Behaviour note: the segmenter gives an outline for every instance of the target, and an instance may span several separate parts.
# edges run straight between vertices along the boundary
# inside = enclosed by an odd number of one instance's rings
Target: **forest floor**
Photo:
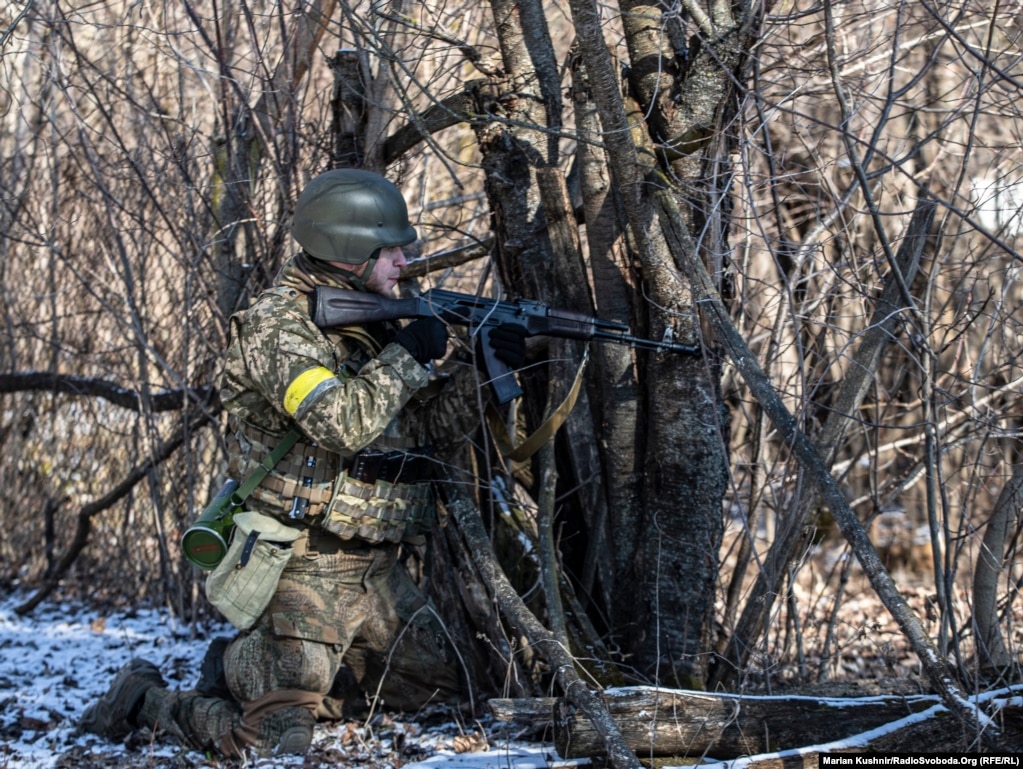
[[[228,625],[213,625],[197,630],[177,624],[166,612],[142,609],[109,614],[72,601],[45,602],[26,615],[18,615],[14,609],[28,597],[17,593],[0,599],[0,769],[97,769],[101,767],[189,769],[196,767],[311,767],[344,766],[365,768],[430,767],[439,762],[447,769],[484,769],[489,766],[523,769],[550,766],[551,750],[539,742],[520,742],[507,726],[483,722],[465,724],[444,711],[423,712],[410,717],[380,712],[363,723],[318,724],[313,749],[306,757],[262,758],[229,761],[182,748],[143,729],[116,744],[75,730],[75,724],[86,707],[105,692],[119,667],[136,656],[156,663],[172,689],[189,689],[195,684],[201,660],[209,638],[230,633]],[[579,762],[560,762],[559,767]]]
[[[21,593],[0,600],[0,769],[78,769],[162,767],[181,769],[196,767],[321,767],[342,765],[370,769],[489,769],[536,769],[590,764],[585,760],[561,760],[543,734],[517,730],[511,725],[482,719],[468,724],[441,712],[401,716],[380,712],[367,722],[319,724],[311,753],[304,757],[228,761],[185,749],[143,730],[116,744],[76,732],[73,726],[87,705],[104,692],[116,671],[132,657],[145,657],[158,665],[172,688],[191,688],[209,637],[229,633],[227,626],[183,627],[163,611],[142,609],[109,613],[72,601],[47,601],[22,617],[13,610],[28,597]],[[799,609],[798,621],[778,615],[769,638],[769,651],[758,656],[737,689],[750,694],[807,692],[834,697],[921,693],[929,691],[898,627],[855,569],[842,589],[843,599],[836,607],[834,572],[819,565],[806,569],[789,598]],[[936,612],[932,588],[925,577],[908,574],[898,578],[909,604],[937,639],[940,635],[940,619]]]

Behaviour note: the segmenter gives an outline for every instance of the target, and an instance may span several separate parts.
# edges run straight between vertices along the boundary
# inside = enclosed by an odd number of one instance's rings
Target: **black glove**
[[[489,345],[494,351],[495,357],[513,370],[521,369],[526,363],[526,345],[525,341],[528,331],[523,325],[509,323],[503,323],[489,330]]]
[[[393,341],[404,347],[416,361],[423,365],[443,356],[447,346],[447,330],[445,324],[436,317],[428,317],[415,320],[400,330],[395,337]]]

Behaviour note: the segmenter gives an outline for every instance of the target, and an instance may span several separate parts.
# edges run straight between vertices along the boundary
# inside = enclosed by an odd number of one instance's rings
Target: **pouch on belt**
[[[256,512],[238,512],[234,516],[235,527],[227,554],[206,580],[206,594],[211,603],[237,628],[243,630],[250,628],[264,611],[276,590],[281,573],[293,554],[292,544],[301,534],[301,530],[287,526],[276,519]]]

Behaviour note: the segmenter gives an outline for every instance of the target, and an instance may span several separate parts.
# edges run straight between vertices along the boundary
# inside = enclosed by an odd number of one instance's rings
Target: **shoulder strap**
[[[381,344],[367,331],[361,327],[351,326],[335,327],[332,331],[361,343],[373,356],[377,355],[381,352],[382,348]]]
[[[578,397],[588,356],[587,348],[570,391],[563,401],[533,433],[520,444],[514,445],[512,438],[499,413],[492,403],[488,403],[486,414],[494,440],[501,454],[513,461],[521,462],[529,458],[543,445],[550,440],[565,422],[574,406]]]
[[[267,457],[250,473],[239,487],[232,495],[232,503],[239,507],[251,492],[265,479],[268,474],[280,461],[297,442],[301,433],[296,429],[291,429]]]

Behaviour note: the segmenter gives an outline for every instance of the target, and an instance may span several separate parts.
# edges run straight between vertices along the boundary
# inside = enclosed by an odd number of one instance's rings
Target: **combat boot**
[[[302,707],[289,707],[275,712],[265,717],[259,726],[258,746],[257,751],[260,756],[288,755],[301,755],[306,753],[311,746],[316,719],[310,711]]]
[[[200,677],[195,689],[200,693],[207,696],[230,700],[232,695],[228,686],[224,665],[224,654],[232,639],[228,637],[217,637],[212,640],[206,652],[200,668]]]
[[[77,729],[81,732],[89,732],[111,740],[117,740],[127,735],[136,728],[135,718],[140,710],[147,691],[154,687],[166,688],[166,682],[155,665],[147,660],[136,658],[127,663],[118,673],[108,691],[98,700],[86,709],[77,724]]]

